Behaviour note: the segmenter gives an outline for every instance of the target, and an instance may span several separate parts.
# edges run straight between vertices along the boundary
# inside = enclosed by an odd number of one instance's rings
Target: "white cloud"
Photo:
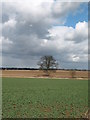
[[[35,23],[41,20],[42,19],[46,22],[50,23],[54,22],[58,22],[57,21],[55,18],[55,17],[60,18],[59,21],[59,22],[64,23],[65,19],[64,21],[65,18],[64,18],[67,14],[68,13],[72,11],[72,13],[75,12],[80,5],[81,3],[78,2],[74,4],[72,2],[68,2],[64,3],[57,1],[56,2],[53,0],[44,0],[32,1],[28,0],[25,2],[20,1],[16,0],[15,2],[8,2],[10,3],[6,2],[8,3],[4,2],[2,7],[4,10],[3,12],[7,10],[7,12],[9,16],[13,16],[14,9],[19,15],[20,13],[20,15],[22,18],[23,19],[27,21],[29,20],[34,22]],[[15,14],[17,17],[16,13]]]
[[[77,23],[75,28],[76,28],[77,35],[78,34],[82,35],[80,37],[82,36],[85,40],[85,37],[89,36],[88,35],[88,23],[84,21],[85,22],[79,22]],[[83,35],[83,33],[84,33],[84,34]]]
[[[62,3],[58,0],[57,1],[54,5],[53,9],[53,13],[58,17],[59,15],[63,16],[61,15],[66,15],[67,13],[72,11],[72,12],[77,9],[80,5],[80,4],[81,3],[77,2],[74,4],[73,2],[69,2],[63,3],[65,2]]]
[[[0,39],[0,44],[2,40],[3,44],[10,44],[14,43],[7,38],[6,39],[2,36]]]
[[[10,19],[4,23],[3,26],[4,27],[11,27],[11,28],[15,27],[15,26],[17,22],[15,19]]]
[[[51,30],[50,28],[49,32],[51,34],[47,35],[52,37],[52,39],[56,37],[60,37],[58,38],[62,41],[63,38],[64,40],[69,41],[80,42],[85,40],[88,39],[88,23],[84,21],[85,22],[81,22],[77,23],[75,28],[71,27],[63,26],[59,26],[53,27]]]
[[[74,55],[71,56],[72,61],[77,62],[78,62],[80,58],[78,56]]]
[[[67,54],[68,58],[67,59],[71,61],[78,61],[78,60],[82,62],[83,61],[85,62],[88,58],[87,54],[88,56],[88,35],[87,33],[89,32],[86,32],[88,30],[88,26],[87,24],[89,23],[85,22],[80,22],[75,25],[78,27],[72,28],[73,27],[62,26],[54,27],[51,29],[49,31],[50,34],[48,35],[50,38],[50,40],[48,40],[47,45],[45,42],[46,47],[52,45],[52,47],[53,47],[57,48],[54,50],[59,51],[60,51],[61,54],[63,52],[61,51],[65,51],[64,50],[68,52],[69,53],[65,53],[63,54]],[[78,28],[82,28],[83,29],[76,29]],[[85,32],[82,32],[84,31],[85,29]],[[78,31],[80,30],[80,32]]]
[[[8,39],[10,38],[4,38],[6,37],[2,36],[0,38],[0,46],[3,46],[1,47],[0,48],[1,48],[0,51],[4,50],[2,51],[6,52],[4,51],[9,51],[11,46],[12,46],[13,42],[10,40]]]

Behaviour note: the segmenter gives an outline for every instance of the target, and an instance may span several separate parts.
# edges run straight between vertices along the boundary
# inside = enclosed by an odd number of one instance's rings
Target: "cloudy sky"
[[[71,68],[82,69],[87,69],[88,67],[88,36],[88,3],[82,2],[60,2],[57,0],[45,0],[32,1],[32,3],[28,0],[25,2],[3,2],[2,5],[2,23],[0,23],[0,28],[2,28],[2,35],[0,35],[0,44],[2,47],[2,49],[0,49],[2,52],[2,64],[3,67],[38,67],[37,63],[41,56],[48,55],[52,55],[58,61],[60,69],[61,68],[66,68],[73,69]]]

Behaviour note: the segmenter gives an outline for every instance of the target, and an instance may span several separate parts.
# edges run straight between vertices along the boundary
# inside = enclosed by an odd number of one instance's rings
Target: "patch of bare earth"
[[[85,114],[85,118],[89,118],[87,119],[90,120],[90,109],[88,110],[87,110]]]

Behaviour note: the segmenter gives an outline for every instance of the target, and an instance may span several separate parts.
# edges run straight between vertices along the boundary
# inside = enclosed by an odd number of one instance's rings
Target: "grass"
[[[86,80],[77,80],[53,79],[48,79],[24,78],[3,78],[2,81],[3,85],[2,96],[3,105],[2,108],[3,114],[3,118],[79,118],[84,117],[84,113],[87,111],[88,107],[88,81]]]

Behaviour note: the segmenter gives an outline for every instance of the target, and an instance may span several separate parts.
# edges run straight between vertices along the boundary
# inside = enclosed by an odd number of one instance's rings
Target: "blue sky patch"
[[[66,21],[67,22],[63,25],[70,27],[69,26],[75,27],[76,23],[85,21],[88,22],[88,3],[82,3],[78,9],[75,14],[70,13],[67,18]]]

